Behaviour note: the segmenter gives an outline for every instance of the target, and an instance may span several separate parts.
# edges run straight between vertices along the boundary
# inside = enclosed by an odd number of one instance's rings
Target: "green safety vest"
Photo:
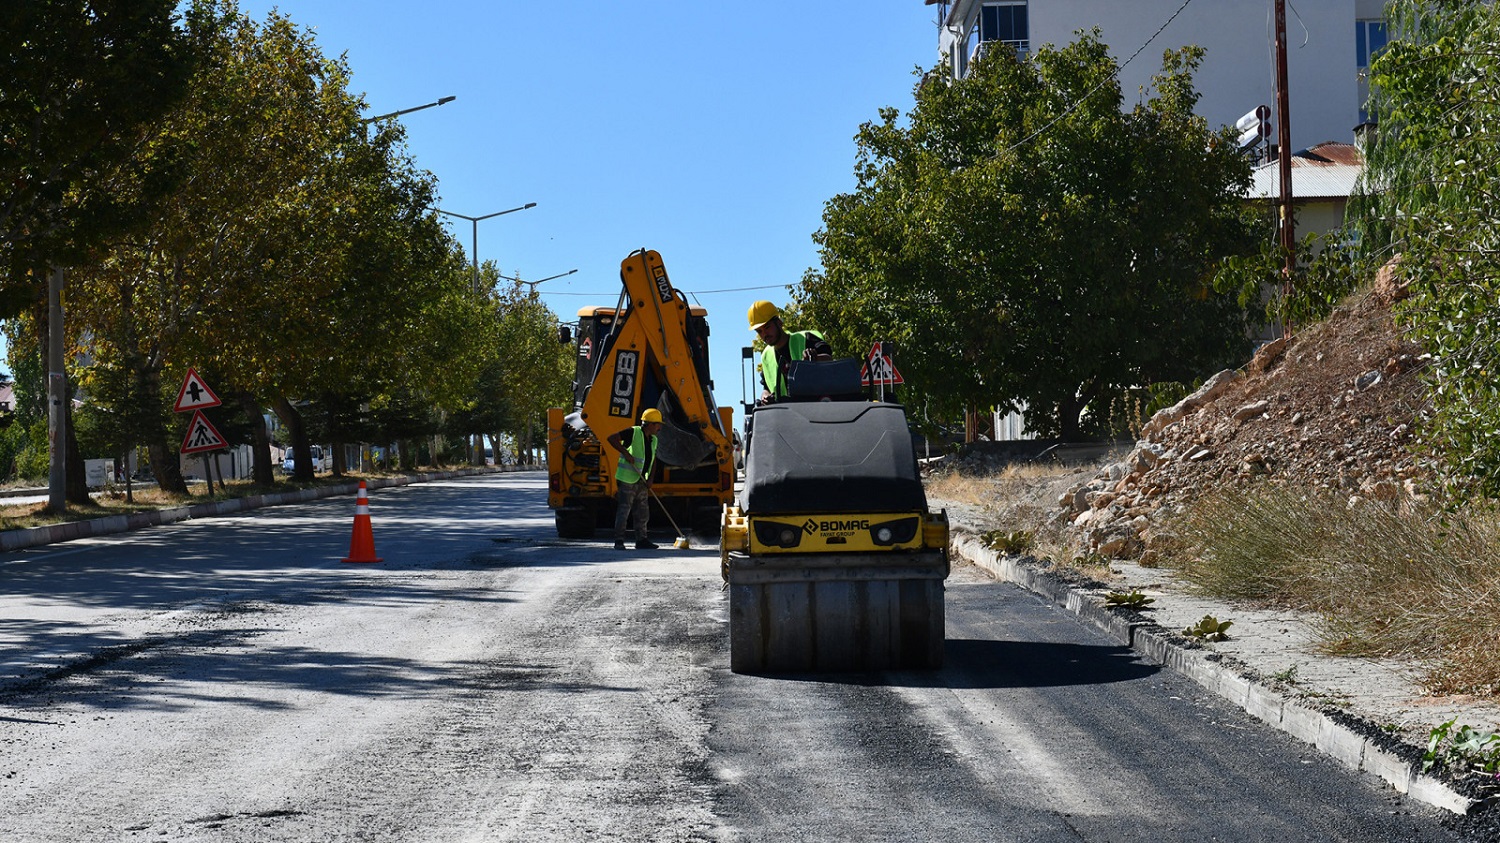
[[[637,464],[645,463],[646,459],[645,451],[647,438],[641,426],[630,428],[633,432],[628,451]],[[618,461],[615,476],[616,481],[635,484],[642,480],[642,474],[631,467],[630,463],[622,456]],[[657,444],[658,437],[651,435],[651,454],[650,461],[646,466],[645,475],[649,476],[654,465],[658,451]]]
[[[780,371],[776,351],[768,345],[761,355],[761,369],[764,381],[774,398],[786,397],[788,392],[784,374]],[[788,345],[789,361],[800,361],[806,350],[808,335],[815,336],[819,339],[827,340],[820,332],[813,330],[788,333],[789,341]]]

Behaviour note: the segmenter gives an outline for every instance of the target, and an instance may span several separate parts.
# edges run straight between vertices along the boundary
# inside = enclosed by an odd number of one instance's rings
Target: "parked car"
[[[326,454],[322,446],[314,444],[309,446],[314,473],[325,472],[331,470],[331,457]],[[295,473],[295,451],[289,448],[282,463],[282,470],[289,475]]]

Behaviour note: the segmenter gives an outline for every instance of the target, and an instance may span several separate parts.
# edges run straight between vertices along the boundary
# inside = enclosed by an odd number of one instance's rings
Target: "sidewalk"
[[[949,506],[956,554],[1003,581],[1013,582],[1054,602],[1138,653],[1145,660],[1170,667],[1270,725],[1308,743],[1348,767],[1375,775],[1407,797],[1463,815],[1480,804],[1441,779],[1420,772],[1429,730],[1447,720],[1489,731],[1500,729],[1500,706],[1466,699],[1424,697],[1410,663],[1328,656],[1318,652],[1316,632],[1308,619],[1294,612],[1242,607],[1195,596],[1168,571],[1115,560],[1110,566],[1117,579],[1108,585],[1072,583],[1046,571],[1046,565],[1033,559],[996,553],[978,539],[987,528],[965,505],[933,500],[933,507]],[[1179,633],[1207,615],[1233,622],[1227,641],[1203,645]],[[1137,590],[1156,600],[1143,611],[1104,608],[1107,592]]]

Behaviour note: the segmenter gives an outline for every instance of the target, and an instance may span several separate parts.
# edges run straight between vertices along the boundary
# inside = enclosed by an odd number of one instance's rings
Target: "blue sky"
[[[325,55],[347,54],[355,92],[364,92],[372,116],[456,96],[455,102],[403,116],[413,157],[439,179],[443,209],[476,217],[534,202],[536,207],[478,223],[478,257],[496,262],[502,273],[533,280],[577,269],[577,274],[535,288],[558,315],[569,321],[581,306],[615,303],[620,261],[638,247],[659,250],[675,285],[709,309],[716,400],[739,411],[742,348],[751,338],[744,312],[756,297],[785,302],[785,289],[704,292],[795,283],[818,259],[811,236],[820,226],[824,201],[853,187],[854,133],[884,105],[909,110],[916,69],[937,61],[936,12],[919,0],[866,0],[719,2],[594,0],[578,3],[454,0],[414,3],[391,0],[242,0],[243,11],[260,21],[273,7],[314,32]],[[452,230],[468,252],[473,228],[457,219]]]

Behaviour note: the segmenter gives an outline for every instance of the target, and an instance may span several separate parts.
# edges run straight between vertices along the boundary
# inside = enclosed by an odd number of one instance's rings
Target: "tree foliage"
[[[1197,98],[1191,79],[1202,52],[1194,48],[1166,54],[1151,97],[1124,112],[1113,59],[1095,32],[1061,49],[1043,47],[1026,60],[1000,49],[975,64],[967,78],[949,83],[934,73],[916,87],[914,107],[904,123],[891,107],[857,133],[856,191],[829,199],[817,235],[823,267],[807,272],[799,291],[805,313],[840,349],[867,348],[874,339],[895,341],[909,401],[924,403],[931,414],[952,417],[967,407],[1026,408],[1028,424],[1035,432],[1077,438],[1085,433],[1085,409],[1098,408],[1120,390],[1161,381],[1186,381],[1242,357],[1247,345],[1246,316],[1232,296],[1211,290],[1211,272],[1221,257],[1251,249],[1252,230],[1240,197],[1251,171],[1226,134],[1214,134],[1192,111]]]
[[[1287,252],[1277,239],[1263,241],[1258,251],[1226,258],[1215,275],[1215,290],[1234,293],[1242,306],[1262,314],[1264,321],[1297,329],[1323,320],[1361,284],[1371,269],[1359,254],[1347,228],[1341,226],[1326,232],[1308,232],[1296,245],[1290,283],[1285,273]],[[1270,230],[1275,231],[1274,216]]]
[[[257,23],[241,13],[235,0],[118,3],[39,0],[0,12],[11,60],[0,94],[0,170],[19,190],[0,199],[0,252],[13,265],[30,269],[43,245],[71,261],[68,289],[69,369],[88,397],[85,438],[98,450],[113,451],[148,443],[162,487],[184,493],[176,453],[185,419],[170,412],[176,385],[190,365],[209,375],[226,406],[215,422],[234,443],[256,437],[257,477],[271,477],[258,407],[272,407],[283,419],[306,467],[309,441],[391,443],[440,432],[524,435],[567,390],[571,357],[555,340],[556,317],[534,297],[495,288],[499,274],[489,265],[478,293],[465,255],[433,210],[439,203],[434,177],[414,163],[399,122],[367,127],[344,60],[324,57],[311,33],[276,11]],[[23,397],[37,394],[40,340],[33,290],[20,298],[33,306],[8,324],[17,375],[37,380],[16,391]],[[70,43],[79,52],[76,68],[52,56]],[[132,225],[105,225],[121,209],[132,210]],[[102,92],[133,108],[106,109]],[[167,84],[169,71],[184,73],[185,86]],[[75,129],[95,139],[92,145],[65,136]],[[14,451],[33,448],[17,433]],[[57,136],[48,156],[32,155]],[[26,429],[38,422],[26,404]]]
[[[487,372],[486,386],[500,397],[500,426],[490,431],[511,433],[523,447],[534,447],[536,438],[547,430],[546,413],[549,407],[569,406],[572,399],[571,385],[574,372],[573,346],[560,343],[558,335],[559,318],[535,294],[517,284],[499,291],[496,304],[498,354]]]
[[[0,4],[0,185],[0,317],[12,317],[46,290],[42,271],[48,262],[64,265],[80,262],[100,243],[135,224],[142,217],[141,199],[167,188],[168,182],[156,181],[122,190],[125,182],[139,179],[137,154],[155,121],[183,95],[193,58],[184,32],[176,26],[175,0],[26,0]]]
[[[311,33],[275,11],[259,24],[240,13],[232,0],[198,0],[185,15],[197,62],[189,93],[141,150],[139,190],[158,172],[171,171],[175,187],[143,227],[76,272],[68,303],[72,336],[101,374],[99,384],[140,382],[135,390],[101,389],[94,399],[109,405],[133,395],[164,394],[160,383],[175,384],[189,365],[216,373],[215,390],[274,407],[291,430],[292,443],[306,451],[309,432],[335,443],[372,437],[371,406],[390,393],[417,394],[432,407],[455,407],[470,399],[480,360],[472,348],[486,317],[483,302],[471,293],[462,255],[437,218],[435,180],[410,159],[399,124],[385,123],[368,135],[345,61],[324,58]],[[148,433],[163,457],[177,445],[165,430]],[[269,447],[261,444],[255,457],[269,479]],[[296,464],[312,468],[305,452]]]
[[[1500,131],[1500,9],[1482,0],[1394,0],[1386,9],[1392,42],[1372,63],[1372,111],[1379,119],[1379,135],[1368,154],[1366,183],[1358,218],[1365,257],[1376,262],[1399,255],[1398,274],[1410,284],[1411,295],[1397,315],[1433,357],[1430,373],[1432,410],[1422,433],[1433,450],[1445,457],[1456,493],[1500,498],[1500,281]]]

